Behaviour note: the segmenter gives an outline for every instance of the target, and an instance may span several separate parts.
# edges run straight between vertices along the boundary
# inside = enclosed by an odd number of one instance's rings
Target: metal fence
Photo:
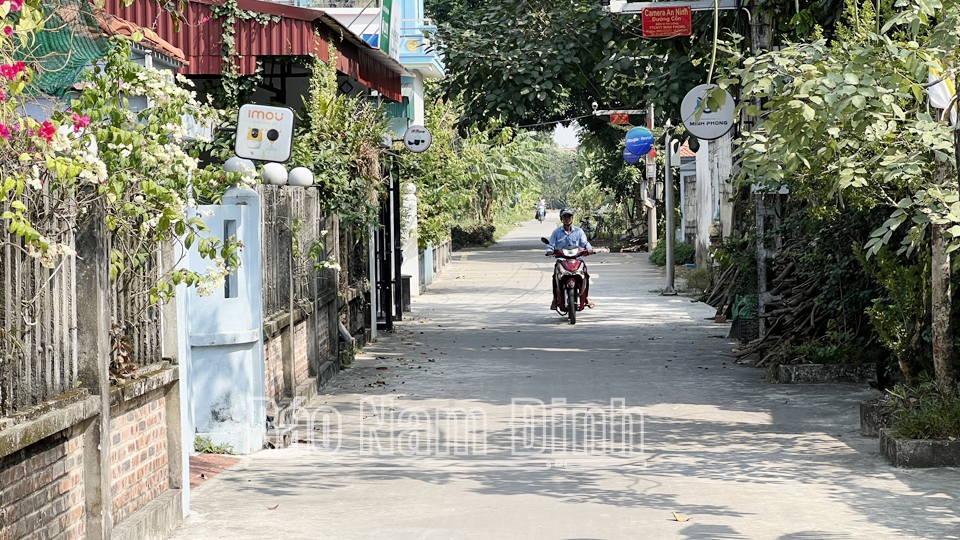
[[[162,360],[161,307],[150,302],[149,291],[160,277],[159,264],[159,246],[147,243],[146,248],[150,253],[144,260],[142,266],[127,269],[112,282],[112,337],[113,346],[112,361],[120,360],[141,366],[153,364]],[[113,238],[114,244],[119,243],[119,239]]]
[[[262,253],[263,307],[265,320],[275,313],[289,310],[290,272],[290,229],[287,196],[284,190],[273,186],[261,185],[256,187],[261,196],[262,220]]]
[[[29,255],[22,239],[4,230],[0,234],[2,260],[0,267],[0,371],[0,416],[5,416],[40,404],[77,387],[78,373],[76,282],[75,257],[59,257],[52,268],[43,265],[40,259]],[[72,201],[52,200],[47,192],[40,197],[24,201],[32,217],[44,214],[43,227],[38,231],[72,249],[74,245]],[[3,207],[3,212],[10,209],[8,201]]]
[[[317,263],[327,259],[334,253],[330,239],[336,233],[330,229],[330,220],[322,215],[316,191],[311,189],[263,185],[256,187],[262,198],[262,220],[263,302],[265,319],[290,310],[291,304],[305,306],[330,290],[337,291],[332,271],[316,269]]]
[[[77,303],[77,258],[70,255],[53,255],[48,259],[32,256],[21,238],[4,230],[0,234],[0,376],[0,417],[15,415],[78,388],[79,384],[79,354],[78,315],[85,307]],[[159,277],[159,245],[138,237],[135,246],[130,242],[123,245],[128,250],[142,249],[149,254],[138,267],[128,267],[111,281],[110,307],[113,372],[130,365],[127,376],[120,375],[120,379],[136,377],[136,368],[162,361],[161,307],[150,303],[149,292]],[[26,205],[30,221],[41,234],[71,250],[76,249],[77,228],[75,199],[50,193],[46,186],[41,192],[20,200]],[[102,238],[103,248],[118,247],[121,241],[115,238]],[[105,276],[111,272],[109,267],[96,269]],[[4,211],[10,208],[8,201],[3,207]]]

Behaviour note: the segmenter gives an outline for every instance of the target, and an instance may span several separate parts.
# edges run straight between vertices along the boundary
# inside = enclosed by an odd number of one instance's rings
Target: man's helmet
[[[566,215],[574,216],[574,211],[570,208],[568,207],[564,207],[560,212],[560,216],[561,218]]]

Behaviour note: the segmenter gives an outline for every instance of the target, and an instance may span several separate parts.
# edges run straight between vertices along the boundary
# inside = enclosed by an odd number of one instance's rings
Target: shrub
[[[911,386],[900,384],[889,390],[881,402],[885,408],[891,411],[894,419],[893,431],[896,436],[913,439],[944,439],[960,437],[960,390],[953,388],[944,388],[928,378],[921,376],[922,382]]]
[[[714,272],[712,268],[708,267],[704,268],[699,268],[691,269],[683,273],[681,277],[685,280],[688,286],[699,291],[706,291],[712,283]]]
[[[231,444],[225,443],[216,446],[209,437],[202,437],[198,436],[195,437],[194,448],[197,453],[229,454],[231,455],[235,453]]]
[[[456,250],[469,246],[484,246],[494,242],[494,235],[496,228],[492,223],[477,223],[464,229],[458,226],[453,227],[451,231],[451,236],[453,249]]]
[[[695,248],[685,243],[676,243],[674,253],[675,264],[679,265],[682,264],[693,263],[695,258]],[[651,253],[649,260],[659,266],[666,266],[666,241],[660,241]]]

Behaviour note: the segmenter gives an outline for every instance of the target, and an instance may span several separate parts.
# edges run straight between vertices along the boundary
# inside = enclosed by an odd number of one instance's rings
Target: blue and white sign
[[[730,131],[734,124],[734,113],[737,108],[733,98],[727,90],[712,96],[715,107],[710,107],[706,103],[702,103],[717,86],[704,84],[696,87],[688,92],[681,103],[680,111],[683,124],[690,133],[701,140],[715,140],[723,136]]]
[[[641,159],[641,155],[634,154],[627,149],[623,149],[623,157],[626,162],[630,164],[635,164]]]
[[[625,138],[626,149],[631,153],[640,156],[648,153],[653,148],[654,142],[654,137],[652,133],[649,129],[642,127],[636,127],[628,131]]]

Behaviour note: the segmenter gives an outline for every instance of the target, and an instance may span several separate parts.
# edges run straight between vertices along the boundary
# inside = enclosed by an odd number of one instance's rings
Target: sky
[[[558,124],[553,134],[554,139],[560,148],[577,148],[579,143],[577,134],[581,127],[575,122],[572,122],[568,128]]]

